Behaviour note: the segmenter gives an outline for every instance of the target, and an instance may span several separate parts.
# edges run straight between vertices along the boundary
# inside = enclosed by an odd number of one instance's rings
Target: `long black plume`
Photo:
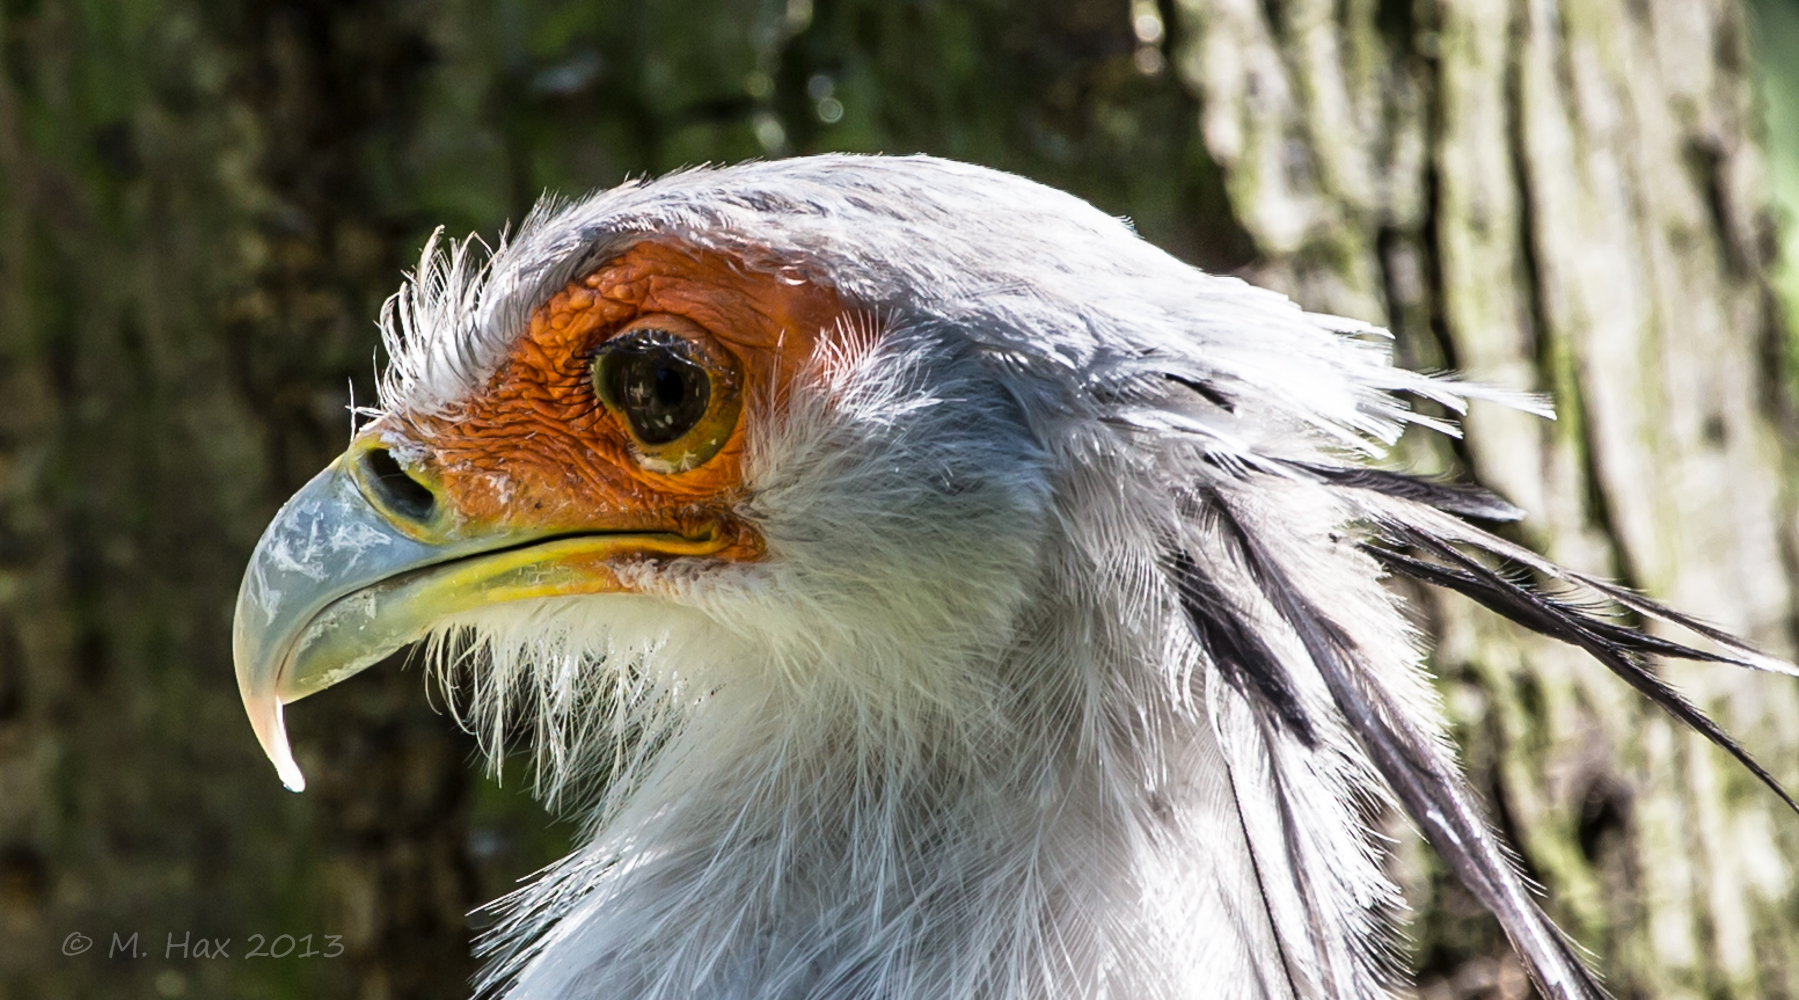
[[[1545,995],[1556,1000],[1599,1000],[1607,995],[1576,954],[1574,948],[1534,902],[1496,835],[1492,832],[1467,784],[1429,734],[1411,723],[1406,709],[1361,660],[1355,642],[1293,583],[1279,562],[1236,513],[1225,493],[1211,490],[1203,499],[1218,519],[1222,534],[1272,607],[1299,638],[1344,719],[1413,820],[1467,888],[1496,916]]]
[[[1443,482],[1429,478],[1358,466],[1333,466],[1320,463],[1291,462],[1286,465],[1333,485],[1368,490],[1390,496],[1426,504],[1439,510],[1459,516],[1487,521],[1506,522],[1521,520],[1526,513],[1494,493],[1479,486]]]
[[[1315,747],[1316,735],[1283,665],[1252,624],[1245,621],[1217,583],[1196,565],[1187,552],[1177,547],[1169,558],[1169,570],[1194,636],[1228,683],[1268,711],[1306,747]]]
[[[1626,587],[1560,566],[1532,551],[1464,521],[1464,517],[1482,518],[1464,502],[1470,491],[1486,493],[1476,487],[1437,483],[1395,473],[1379,473],[1374,479],[1352,474],[1359,470],[1289,463],[1336,485],[1345,486],[1370,502],[1360,503],[1365,515],[1404,547],[1428,538],[1432,545],[1472,549],[1523,568],[1641,616],[1679,626],[1716,642],[1723,652],[1702,652],[1676,643],[1668,644],[1637,629],[1615,624],[1589,614],[1585,620],[1602,635],[1619,642],[1634,644],[1639,651],[1734,665],[1799,677],[1799,667],[1764,654],[1722,629],[1654,601]],[[1447,486],[1453,491],[1450,495],[1432,492]],[[1411,486],[1398,486],[1395,481],[1410,481]]]
[[[1437,563],[1378,544],[1364,544],[1362,548],[1393,571],[1464,594],[1484,606],[1536,632],[1582,648],[1650,700],[1730,754],[1798,813],[1799,803],[1749,753],[1706,714],[1658,676],[1644,656],[1650,654],[1700,661],[1738,663],[1734,658],[1699,650],[1602,619],[1565,599],[1510,578],[1476,560],[1445,541],[1418,530],[1389,525],[1394,540],[1435,557]],[[1608,596],[1620,588],[1608,588]]]

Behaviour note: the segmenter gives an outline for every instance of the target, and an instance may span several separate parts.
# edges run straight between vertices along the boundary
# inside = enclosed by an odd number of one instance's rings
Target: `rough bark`
[[[1794,620],[1792,462],[1779,319],[1770,305],[1762,256],[1765,206],[1743,9],[1714,0],[1440,0],[1436,2],[1181,0],[1176,69],[1203,95],[1206,144],[1224,171],[1232,204],[1263,258],[1256,271],[1311,306],[1391,324],[1410,360],[1553,396],[1561,418],[1552,424],[1495,408],[1476,408],[1461,448],[1410,447],[1415,466],[1468,469],[1532,512],[1521,537],[1562,562],[1624,580],[1791,655]],[[1533,640],[1451,599],[1432,603],[1437,665],[1470,764],[1562,923],[1589,947],[1619,996],[1789,997],[1799,991],[1799,910],[1790,858],[1799,857],[1799,822],[1699,740],[1644,706],[1590,660]],[[1404,851],[1428,996],[1519,996],[1528,987],[1493,932],[1419,850]],[[1669,666],[1671,677],[1726,722],[1788,783],[1797,776],[1799,687],[1784,678]]]

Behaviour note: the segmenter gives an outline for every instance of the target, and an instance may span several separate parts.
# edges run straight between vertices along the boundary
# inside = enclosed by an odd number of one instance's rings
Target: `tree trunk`
[[[1765,209],[1744,10],[1720,0],[1442,0],[1438,2],[1181,0],[1177,71],[1203,96],[1205,143],[1224,171],[1231,202],[1261,255],[1255,274],[1312,306],[1390,324],[1410,364],[1456,368],[1482,380],[1553,396],[1560,418],[1552,424],[1486,405],[1469,414],[1467,440],[1455,449],[1413,442],[1406,457],[1421,469],[1467,469],[1532,512],[1521,538],[1565,564],[1618,578],[1791,656],[1794,630],[1792,454],[1782,330],[1765,281]],[[1699,737],[1681,730],[1580,654],[1531,639],[1456,599],[1431,603],[1436,666],[1471,768],[1562,924],[1593,952],[1620,997],[1799,996],[1799,902],[1791,859],[1799,857],[1799,821]],[[1522,996],[1526,984],[1493,928],[1418,847],[1403,850],[1427,997]],[[1783,678],[1669,664],[1670,678],[1723,721],[1789,785],[1799,774],[1799,687]]]

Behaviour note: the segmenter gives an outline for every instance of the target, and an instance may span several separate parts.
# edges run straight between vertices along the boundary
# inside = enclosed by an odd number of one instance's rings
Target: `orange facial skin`
[[[481,393],[449,419],[389,415],[368,428],[373,436],[395,431],[426,449],[425,467],[413,473],[441,483],[441,494],[468,535],[522,528],[560,532],[596,531],[673,532],[693,539],[713,534],[722,546],[714,557],[748,561],[762,554],[761,540],[731,512],[742,496],[745,425],[785,397],[784,384],[807,367],[821,338],[838,329],[846,308],[833,290],[750,271],[728,255],[671,242],[644,242],[570,283],[534,313],[527,329]],[[721,449],[696,467],[679,473],[646,470],[624,422],[600,402],[592,385],[590,356],[595,347],[638,318],[659,314],[684,318],[736,360],[742,376],[743,411]]]

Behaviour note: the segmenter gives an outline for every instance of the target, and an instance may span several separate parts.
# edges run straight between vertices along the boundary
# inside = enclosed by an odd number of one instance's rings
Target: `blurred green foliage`
[[[826,151],[932,153],[1013,170],[1080,193],[1110,211],[1134,218],[1147,237],[1201,263],[1225,270],[1246,263],[1251,249],[1231,222],[1218,177],[1199,139],[1196,103],[1167,71],[1145,75],[1132,60],[1137,44],[1122,0],[968,0],[837,0],[730,0],[624,3],[449,0],[428,29],[434,63],[411,157],[418,211],[457,230],[489,230],[521,216],[545,190],[569,197],[632,177],[703,163]]]

